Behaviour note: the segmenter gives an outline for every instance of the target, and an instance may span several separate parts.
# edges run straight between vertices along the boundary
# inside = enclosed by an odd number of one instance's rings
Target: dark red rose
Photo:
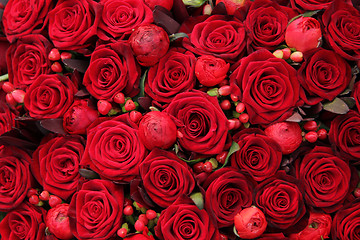
[[[282,158],[282,152],[279,144],[269,137],[260,129],[249,128],[241,131],[233,136],[233,140],[239,145],[240,150],[234,153],[231,157],[231,166],[238,168],[246,172],[252,176],[255,181],[262,181],[274,175],[280,167],[281,162]]]
[[[54,74],[42,74],[34,81],[28,89],[26,93],[24,103],[25,107],[29,112],[29,116],[36,118],[57,118],[62,117],[67,110],[73,103],[74,96],[77,90],[73,82],[67,77],[62,75]]]
[[[337,116],[331,123],[329,134],[329,140],[331,144],[334,151],[340,158],[349,160],[356,165],[360,164],[360,114],[355,111],[351,110],[346,114]]]
[[[194,88],[196,81],[194,72],[196,59],[193,53],[181,48],[172,48],[165,56],[160,59],[159,63],[149,69],[145,83],[145,93],[153,100],[152,104],[160,108],[165,108],[177,94]]]
[[[347,3],[343,0],[335,0],[325,11],[322,16],[322,20],[324,27],[324,36],[329,45],[332,47],[335,52],[339,54],[346,59],[355,61],[360,59],[360,43],[357,30],[360,26],[360,12],[355,8],[351,5]]]
[[[45,239],[45,227],[44,219],[46,215],[46,211],[42,207],[37,207],[28,203],[24,202],[17,208],[8,213],[5,217],[0,223],[0,231],[1,239],[6,240],[18,239],[41,240]]]
[[[49,0],[42,0],[38,1],[28,0],[9,0],[6,4],[2,19],[3,24],[6,37],[12,43],[19,37],[33,33],[41,33],[45,27],[47,23],[47,17],[48,11],[53,7],[53,1]]]
[[[223,151],[225,145],[228,132],[228,121],[224,113],[221,109],[216,97],[212,97],[203,92],[193,90],[188,92],[177,94],[170,104],[164,111],[173,116],[178,120],[178,130],[183,136],[177,139],[181,147],[188,151],[196,153],[209,155],[218,154]]]
[[[79,191],[75,193],[71,200],[68,215],[70,219],[70,224],[72,232],[77,239],[113,239],[116,235],[117,230],[121,227],[122,216],[124,200],[124,192],[122,186],[106,180],[95,179],[84,183]]]
[[[133,0],[114,0],[110,1],[104,0],[99,1],[104,6],[102,11],[98,28],[98,33],[99,38],[103,40],[116,39],[127,39],[136,27],[143,24],[148,24],[153,22],[153,16],[152,11],[143,1]]]
[[[360,237],[359,231],[360,219],[360,203],[359,199],[358,199],[348,204],[338,211],[336,213],[333,219],[331,230],[331,235],[333,240],[341,239],[342,240],[346,240],[359,239]]]
[[[360,82],[356,82],[354,85],[353,91],[352,92],[352,96],[354,97],[357,109],[357,110],[360,114]]]
[[[0,135],[4,134],[6,132],[10,131],[15,125],[15,115],[11,110],[7,104],[2,100],[0,100]]]
[[[138,136],[138,128],[136,124],[131,121],[128,114],[124,114],[114,118],[99,118],[90,125],[87,132],[87,139],[85,153],[81,161],[81,165],[88,166],[103,178],[118,181],[123,181],[128,182],[139,175],[139,165],[143,160],[148,152],[145,147],[141,142]]]
[[[90,64],[84,76],[83,83],[91,95],[98,99],[104,99],[110,101],[112,101],[115,95],[121,92],[127,96],[132,97],[139,93],[140,68],[138,64],[137,64],[130,47],[126,42],[118,42],[105,45],[98,45],[91,56]]]
[[[206,192],[205,197],[205,208],[209,214],[214,215],[216,219],[218,228],[234,226],[234,216],[244,208],[251,206],[252,202],[253,183],[243,174],[237,169],[230,167],[225,167],[214,172],[209,176],[203,184],[203,187]]]
[[[250,124],[268,124],[283,121],[292,115],[294,107],[298,105],[299,99],[300,86],[296,74],[296,70],[284,60],[277,58],[267,50],[261,49],[241,59],[240,64],[230,76],[230,81],[232,88],[232,94],[238,96],[240,101],[244,103],[249,117]]]
[[[330,147],[324,147],[316,146],[313,150],[306,154],[297,167],[297,178],[303,182],[305,191],[305,199],[307,204],[314,207],[320,208],[327,213],[332,213],[341,208],[351,189],[349,189],[349,184],[351,176],[351,171],[348,163],[336,156],[334,154]]]
[[[300,91],[300,96],[307,105],[314,105],[325,99],[331,101],[342,92],[343,92],[348,85],[351,79],[351,68],[348,62],[344,60],[341,56],[330,50],[319,48],[309,51],[304,54],[304,61],[298,71],[298,78],[302,87]]]
[[[154,203],[163,208],[166,208],[176,201],[182,194],[188,195],[192,192],[195,186],[195,179],[191,170],[188,165],[177,157],[174,153],[156,148],[144,159],[144,160],[140,165],[140,175],[142,179],[145,190]]]
[[[56,47],[62,50],[79,50],[87,47],[92,44],[93,39],[96,35],[101,13],[101,5],[93,0],[75,0],[73,1],[59,0],[54,8],[49,13],[49,25],[48,30],[50,39]]]
[[[306,211],[301,187],[298,180],[282,171],[280,171],[273,177],[267,179],[258,185],[255,190],[255,203],[264,213],[267,219],[269,226],[275,227],[281,229],[286,229],[296,224],[304,215]]]
[[[290,0],[290,1],[292,8],[297,9],[300,11],[304,12],[305,11],[311,11],[320,10],[328,8],[331,3],[335,1],[333,0]]]
[[[31,187],[33,182],[32,177],[30,170],[30,166],[31,156],[23,150],[14,147],[1,145],[0,148],[0,186],[1,184],[0,193],[0,211],[7,212],[19,206],[24,200],[28,191]]]
[[[244,25],[242,22],[236,19],[230,20],[225,19],[225,17],[219,15],[215,15],[195,25],[189,37],[190,38],[183,38],[183,46],[187,49],[198,55],[211,55],[227,60],[235,60],[241,56],[245,48],[246,36]]]
[[[43,35],[37,34],[32,34],[20,37],[15,43],[10,46],[7,52],[7,63],[8,67],[9,81],[13,84],[15,88],[20,88],[24,89],[29,87],[41,74],[49,74],[51,70],[50,71],[51,62],[48,57],[48,55],[53,47],[51,43]]]
[[[202,240],[217,240],[221,238],[218,231],[212,223],[208,214],[204,209],[200,210],[192,201],[191,199],[181,199],[164,210],[162,211],[155,229],[155,235],[161,240],[193,239]]]
[[[38,182],[42,185],[43,189],[67,201],[77,189],[79,178],[80,180],[79,168],[80,160],[84,152],[85,146],[85,142],[83,138],[79,136],[62,136],[50,135],[46,137],[33,154],[33,160],[31,164],[31,170]]]
[[[2,75],[8,73],[7,65],[6,54],[8,49],[10,45],[6,37],[0,36],[0,74]]]

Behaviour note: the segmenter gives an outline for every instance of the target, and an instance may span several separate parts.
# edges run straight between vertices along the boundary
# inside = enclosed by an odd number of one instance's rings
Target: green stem
[[[1,75],[0,78],[0,82],[3,81],[4,81],[8,80],[9,76],[8,78],[8,74],[3,74],[5,75]]]

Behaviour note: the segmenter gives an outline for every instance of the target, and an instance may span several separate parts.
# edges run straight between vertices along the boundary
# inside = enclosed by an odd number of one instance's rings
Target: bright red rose
[[[42,207],[37,207],[28,203],[24,202],[17,208],[8,213],[5,217],[0,223],[0,234],[2,240],[24,239],[39,240],[45,240],[45,227],[44,219],[46,215],[46,211]]]
[[[293,110],[299,103],[300,85],[297,78],[295,69],[284,60],[277,58],[271,53],[265,49],[261,49],[240,60],[240,64],[230,76],[230,83],[232,87],[232,94],[238,96],[240,101],[244,103],[249,117],[250,124],[268,124],[285,120],[293,114]]]
[[[9,81],[13,84],[15,88],[20,88],[24,89],[29,87],[41,74],[49,74],[51,70],[50,71],[51,62],[48,57],[48,55],[52,48],[53,47],[49,40],[42,35],[38,34],[32,34],[20,37],[16,42],[9,47],[6,58],[8,67]]]
[[[29,115],[34,118],[57,118],[62,117],[67,110],[73,103],[74,96],[77,90],[73,82],[67,77],[62,75],[54,74],[42,74],[33,82],[29,88],[26,93],[24,102],[25,108],[29,111]]]
[[[4,100],[0,100],[0,135],[4,134],[6,132],[10,131],[15,125],[15,115],[11,110]]]
[[[320,10],[328,8],[331,3],[335,1],[333,0],[290,0],[290,1],[292,8],[297,9],[302,12],[307,11],[311,11]]]
[[[9,0],[6,5],[3,15],[2,20],[4,27],[5,34],[9,42],[13,43],[19,37],[33,33],[41,33],[44,29],[47,23],[48,19],[47,15],[49,11],[53,5],[53,1],[49,0],[42,0],[38,1],[30,0]]]
[[[359,199],[358,199],[348,204],[338,211],[336,213],[333,219],[331,233],[332,239],[335,240],[339,239],[344,240],[348,240],[359,239],[359,231],[358,231],[360,223],[360,203]]]
[[[357,110],[360,114],[360,82],[356,82],[353,89],[352,94],[353,98],[354,97],[357,109]]]
[[[135,123],[131,121],[128,114],[124,114],[114,118],[99,118],[90,125],[87,132],[87,139],[85,153],[81,161],[81,166],[89,166],[94,171],[98,173],[102,178],[117,181],[123,181],[128,182],[138,176],[139,176],[139,165],[143,160],[148,152],[145,147],[141,142],[138,136],[138,127]]]
[[[95,179],[87,182],[82,185],[81,189],[76,192],[72,198],[69,206],[68,215],[70,219],[70,224],[72,232],[77,239],[111,239],[115,237],[117,231],[121,226],[124,198],[124,192],[122,186],[106,180]]]
[[[102,99],[112,101],[115,95],[121,92],[125,94],[125,96],[132,97],[139,93],[139,83],[141,72],[141,70],[134,57],[130,47],[126,42],[117,42],[104,45],[97,46],[91,56],[90,64],[86,71],[83,81],[84,85],[91,95],[98,99]]]

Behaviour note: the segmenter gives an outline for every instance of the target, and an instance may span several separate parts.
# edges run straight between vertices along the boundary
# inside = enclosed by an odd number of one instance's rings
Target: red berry
[[[284,55],[283,51],[280,49],[278,49],[274,51],[273,54],[275,57],[280,58],[282,59]]]
[[[206,173],[211,173],[213,169],[213,166],[211,162],[209,161],[207,162],[205,162],[203,168]]]
[[[224,110],[230,110],[231,108],[231,102],[228,100],[227,99],[223,100],[220,104],[221,108]]]
[[[51,66],[51,70],[54,72],[59,73],[63,71],[63,69],[60,63],[58,62],[54,62]]]
[[[26,94],[23,90],[17,89],[13,91],[12,90],[11,94],[16,102],[22,104],[20,103],[24,103],[25,94]]]
[[[149,220],[146,216],[146,214],[140,214],[138,220],[142,221],[144,224],[145,225],[147,225],[149,221]]]
[[[239,102],[236,106],[236,112],[241,113],[245,111],[245,104],[241,102]]]
[[[355,188],[354,192],[354,196],[357,198],[359,198],[360,196],[360,188]]]
[[[144,207],[141,203],[137,202],[136,203],[139,208],[143,208]]]
[[[243,113],[241,114],[240,114],[239,118],[240,122],[245,123],[247,123],[249,120],[249,115],[247,113]]]
[[[204,5],[203,11],[203,15],[211,15],[212,9],[212,8],[210,4],[205,4],[207,5]]]
[[[120,104],[124,104],[125,102],[125,96],[124,94],[120,92],[121,93],[117,93],[114,97],[113,101],[116,103]]]
[[[228,153],[227,151],[224,151],[222,152],[216,156],[216,159],[219,163],[224,164]]]
[[[227,96],[230,95],[231,91],[231,87],[228,85],[223,85],[225,86],[221,86],[218,90],[219,95],[223,96]]]
[[[100,114],[105,115],[109,113],[109,112],[112,108],[112,106],[108,101],[104,100],[99,100],[97,103],[97,107]]]
[[[60,60],[61,56],[59,50],[57,48],[53,48],[50,52],[48,56],[49,60],[54,61]]]
[[[45,190],[41,192],[39,196],[39,199],[43,201],[48,201],[50,196],[49,192]]]
[[[127,216],[131,216],[134,212],[133,207],[130,205],[129,205],[125,207],[123,213],[123,214]]]
[[[4,82],[2,86],[2,89],[7,93],[12,93],[10,92],[14,91],[14,87],[12,83],[8,82]]]
[[[200,173],[204,171],[204,164],[203,162],[199,162],[193,165],[193,169],[195,173]]]
[[[17,104],[17,103],[12,94],[11,93],[7,93],[5,97],[6,102],[11,106],[16,106]]]
[[[316,142],[318,138],[318,134],[314,131],[309,131],[311,132],[306,133],[305,138],[308,142],[312,143]]]
[[[144,222],[140,220],[137,220],[134,225],[135,230],[140,232],[144,230],[145,226]]]
[[[233,102],[237,102],[238,100],[238,96],[234,95],[235,94],[230,94],[230,98],[231,98]]]
[[[29,202],[34,205],[35,205],[39,203],[40,201],[38,196],[36,195],[32,195],[31,197],[30,195]]]
[[[283,54],[283,59],[286,60],[290,58],[291,53],[291,49],[289,48],[284,48],[283,50],[282,48]]]
[[[133,123],[138,123],[142,117],[142,114],[138,111],[135,110],[130,112],[130,117],[131,121],[135,122]]]
[[[320,129],[317,131],[318,137],[320,140],[325,140],[327,138],[327,134],[328,134],[326,129]]]
[[[229,81],[226,79],[223,80],[218,84],[220,88],[221,87],[227,85],[229,85]]]
[[[228,120],[229,130],[238,129],[240,127],[240,123],[239,119],[233,118],[235,119],[230,119]]]
[[[127,229],[125,228],[121,228],[117,231],[117,235],[122,238],[125,238],[127,234]]]
[[[146,211],[146,215],[147,219],[151,220],[157,217],[157,213],[153,210],[150,209]]]
[[[298,51],[295,51],[297,52],[293,52],[290,56],[290,59],[293,61],[298,63],[303,61],[303,53]]]
[[[128,100],[127,100],[124,107],[126,111],[131,111],[136,109],[136,106],[134,102],[130,99]]]
[[[50,195],[48,203],[49,203],[50,207],[52,207],[52,208],[58,205],[59,204],[63,203],[62,202],[61,198],[57,197],[59,196],[54,195]]]
[[[62,60],[67,59],[71,59],[72,58],[72,54],[69,52],[62,52],[60,56]]]
[[[27,197],[29,198],[33,195],[38,195],[38,191],[36,189],[32,188],[30,189],[29,189],[27,193]]]
[[[318,127],[317,123],[315,122],[317,121],[312,120],[311,121],[307,121],[304,125],[305,126],[303,126],[305,130],[310,131],[316,131]]]

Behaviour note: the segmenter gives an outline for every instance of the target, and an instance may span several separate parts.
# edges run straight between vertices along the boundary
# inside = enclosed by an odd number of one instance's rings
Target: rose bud
[[[235,228],[239,237],[243,239],[253,239],[259,237],[266,230],[267,224],[264,213],[261,210],[255,206],[250,206],[252,207],[245,208],[242,210],[236,215],[235,214],[234,220]]]
[[[87,128],[94,120],[98,118],[98,114],[97,110],[92,108],[88,106],[88,101],[83,99],[77,99],[67,111],[64,115],[63,120],[63,127],[66,132],[70,134],[86,134],[86,130]]]
[[[195,73],[197,78],[202,85],[209,87],[215,86],[225,79],[226,76],[230,66],[230,64],[225,62],[223,59],[215,57],[211,55],[204,55],[200,57],[197,60],[195,67]]]
[[[168,35],[164,29],[160,27],[153,24],[148,24],[146,25],[142,25],[136,28],[132,34],[130,35],[129,42],[139,64],[146,67],[155,65],[159,60],[163,56],[168,52],[170,42]]]
[[[158,111],[153,111],[144,115],[139,124],[139,137],[141,141],[147,149],[151,150],[156,147],[164,149],[168,149],[176,142],[177,136],[177,128],[174,122],[170,116],[166,113]]]
[[[302,142],[302,132],[300,127],[298,123],[294,122],[278,122],[280,123],[276,123],[269,126],[265,129],[265,134],[269,137],[275,140],[280,146],[283,154],[289,154],[296,150],[299,147]]]
[[[320,24],[317,20],[311,17],[300,17],[291,22],[287,27],[285,34],[285,39],[286,43],[289,47],[294,48],[298,51],[305,52],[312,49],[317,48],[320,44],[322,35],[321,31]]]
[[[65,203],[62,203],[53,208],[51,208],[48,212],[46,216],[46,225],[51,233],[57,237],[58,238],[64,240],[68,240],[73,238],[73,235],[71,231],[69,219],[68,214],[69,204]]]

